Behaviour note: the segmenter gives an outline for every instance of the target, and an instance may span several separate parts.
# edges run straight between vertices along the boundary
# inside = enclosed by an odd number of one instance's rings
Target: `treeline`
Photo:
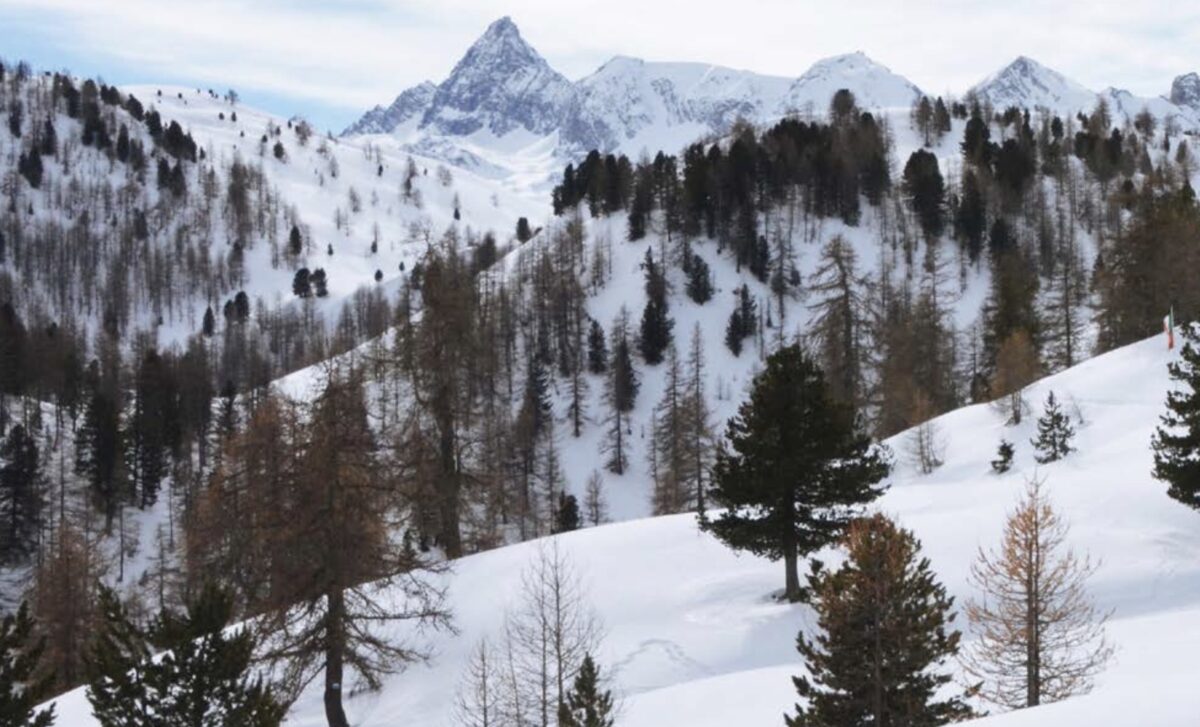
[[[768,296],[738,290],[725,335],[729,350],[740,356],[745,338],[773,331],[782,337],[792,301],[805,301],[809,319],[799,332],[813,345],[840,398],[867,414],[880,435],[888,435],[968,401],[985,401],[1010,393],[1042,373],[1071,366],[1089,355],[1152,334],[1171,305],[1188,318],[1196,316],[1196,292],[1168,261],[1186,262],[1195,252],[1184,243],[1195,231],[1197,210],[1189,179],[1194,167],[1187,141],[1145,111],[1118,128],[1103,101],[1091,113],[1065,119],[1014,108],[997,111],[976,102],[921,98],[914,105],[911,122],[923,144],[902,163],[900,179],[891,178],[892,131],[885,122],[857,109],[852,93],[835,94],[825,121],[786,119],[761,132],[741,124],[720,142],[692,145],[678,158],[663,154],[637,164],[593,151],[579,166],[569,165],[552,193],[555,211],[562,216],[583,204],[592,216],[625,213],[629,241],[654,232],[667,244],[661,264],[678,264],[690,298],[701,305],[712,296],[711,272],[692,246],[709,239],[767,286]],[[957,300],[979,270],[987,270],[990,288],[973,324],[963,328]],[[863,268],[861,234],[823,231],[833,221],[851,228],[867,223],[878,246],[869,275]],[[803,281],[796,265],[801,243],[820,243],[815,270]],[[959,155],[962,173],[948,178],[938,157]]]

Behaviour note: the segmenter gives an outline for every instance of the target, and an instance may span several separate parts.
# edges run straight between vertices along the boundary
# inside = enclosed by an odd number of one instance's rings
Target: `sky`
[[[1112,85],[1146,97],[1166,94],[1175,75],[1200,69],[1200,3],[1174,0],[1101,1],[959,0],[741,0],[737,2],[628,0],[233,0],[0,0],[0,58],[29,60],[35,67],[100,77],[112,84],[159,83],[238,91],[244,102],[283,115],[302,114],[323,128],[339,130],[375,104],[387,104],[401,91],[424,80],[440,81],[489,23],[505,14],[513,18],[527,41],[567,78],[580,79],[617,54],[656,60],[699,61],[783,76],[797,76],[822,57],[860,50],[933,94],[959,93],[1019,55],[1027,55],[1096,90]]]

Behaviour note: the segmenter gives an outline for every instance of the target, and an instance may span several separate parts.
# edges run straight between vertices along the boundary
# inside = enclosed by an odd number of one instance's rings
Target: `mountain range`
[[[440,84],[427,81],[401,92],[390,105],[374,107],[342,132],[343,136],[388,135],[408,150],[432,156],[495,177],[536,176],[594,149],[636,156],[661,150],[673,152],[696,139],[725,133],[738,118],[762,124],[789,114],[822,113],[834,92],[845,87],[854,93],[861,107],[879,112],[904,114],[924,92],[916,84],[858,51],[821,60],[795,79],[700,63],[651,61],[616,55],[590,75],[573,82],[558,72],[523,38],[512,18],[504,17],[492,23]],[[1200,77],[1194,72],[1177,77],[1168,96],[1145,98],[1111,87],[1097,93],[1028,57],[1021,56],[964,93],[996,107],[1044,108],[1063,115],[1089,111],[1103,97],[1117,118],[1129,118],[1144,109],[1184,130],[1200,129]]]

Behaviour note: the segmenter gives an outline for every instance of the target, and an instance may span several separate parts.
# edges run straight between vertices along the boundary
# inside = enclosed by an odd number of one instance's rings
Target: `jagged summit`
[[[540,136],[554,131],[573,100],[573,87],[569,81],[551,68],[542,56],[524,40],[514,22],[507,16],[492,23],[455,66],[447,79],[437,87],[421,125],[452,135],[469,135],[484,128],[497,136],[502,136],[520,127]]]
[[[970,91],[982,102],[987,102],[998,108],[1017,106],[1029,108],[1045,108],[1065,113],[1072,113],[1093,108],[1098,94],[1075,81],[1027,56],[1020,55],[1006,66],[974,86]]]
[[[1169,99],[1173,104],[1200,112],[1200,74],[1192,71],[1175,78],[1172,84]]]

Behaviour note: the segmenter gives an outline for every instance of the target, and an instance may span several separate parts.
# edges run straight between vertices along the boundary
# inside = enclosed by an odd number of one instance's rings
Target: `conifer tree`
[[[638,341],[639,352],[648,365],[656,365],[662,362],[664,352],[671,341],[674,322],[669,316],[669,306],[667,300],[667,284],[664,272],[660,263],[655,261],[652,250],[648,248],[642,266],[645,277],[645,291],[648,299],[642,316]]]
[[[960,634],[954,627],[953,599],[937,581],[927,558],[920,557],[920,545],[911,532],[898,527],[886,517],[879,514],[851,523],[845,541],[847,560],[834,572],[815,571],[808,579],[820,632],[808,639],[802,632],[797,638],[797,648],[806,661],[809,676],[792,678],[800,696],[806,700],[806,706],[797,705],[797,715],[785,718],[789,727],[863,727],[885,725],[913,727],[939,725],[973,716],[963,696],[949,696],[943,691],[953,678],[947,671],[947,661],[957,654]]]
[[[1063,411],[1052,390],[1048,395],[1043,414],[1037,422],[1038,436],[1032,441],[1039,454],[1035,457],[1039,463],[1045,464],[1058,461],[1074,450],[1070,445],[1074,435],[1074,429],[1071,425],[1069,415]]]
[[[292,290],[293,294],[300,298],[305,299],[311,297],[312,293],[310,270],[306,267],[299,268],[293,277]]]
[[[293,257],[299,257],[303,251],[303,241],[300,230],[297,225],[293,225],[289,233],[288,252]]]
[[[941,234],[944,224],[944,185],[937,158],[933,153],[919,149],[913,152],[906,164],[903,173],[904,187],[910,203],[927,238],[932,239],[936,238]]]
[[[611,691],[601,689],[599,670],[590,654],[586,655],[571,689],[560,704],[558,711],[558,727],[612,727],[615,723],[614,703]]]
[[[605,335],[602,327],[596,319],[591,319],[588,336],[588,349],[587,356],[589,373],[598,375],[603,374],[607,371],[609,355]]]
[[[814,315],[813,324],[816,358],[824,372],[828,386],[835,399],[856,411],[862,402],[865,348],[864,304],[859,290],[863,282],[857,270],[857,256],[852,246],[842,236],[838,235],[830,239],[822,249],[819,266],[809,279],[809,290],[817,299],[810,307]]]
[[[280,724],[286,710],[260,678],[249,677],[255,643],[251,629],[228,630],[233,614],[233,599],[218,587],[207,585],[182,615],[164,611],[146,628],[137,625],[110,589],[101,589],[101,601],[104,620],[89,657],[90,675],[88,697],[96,717],[103,727],[218,727],[231,724],[247,727],[274,727]],[[162,653],[150,659],[151,647]]]
[[[37,443],[23,424],[14,424],[0,443],[0,562],[11,563],[34,552],[37,542],[37,530],[41,523],[42,507],[42,467]]]
[[[632,411],[640,385],[633,363],[628,330],[628,312],[623,306],[612,329],[611,357],[606,392],[607,402],[610,408],[608,436],[604,446],[609,455],[606,465],[613,474],[623,474],[628,463],[628,414]]]
[[[1200,333],[1194,325],[1186,325],[1180,328],[1183,342],[1179,360],[1167,364],[1171,379],[1177,386],[1167,393],[1167,411],[1161,418],[1161,424],[1154,433],[1151,445],[1154,452],[1154,477],[1168,483],[1168,496],[1194,509],[1200,510]]]
[[[726,437],[730,447],[719,449],[713,471],[713,504],[727,509],[705,527],[730,547],[785,561],[785,598],[795,601],[802,597],[797,560],[832,542],[841,535],[857,507],[878,497],[884,490],[879,484],[890,471],[890,456],[861,432],[855,417],[846,405],[834,400],[820,368],[794,343],[775,352],[766,360],[766,368],[754,378],[750,396],[729,423]]]
[[[713,286],[710,268],[706,261],[699,255],[691,252],[689,248],[684,250],[685,273],[687,277],[685,291],[691,300],[702,305],[709,301],[713,295]]]
[[[581,526],[581,518],[577,497],[560,491],[556,515],[555,533],[561,533],[576,530]]]
[[[1014,454],[1014,448],[1012,444],[1006,440],[1002,439],[998,447],[997,454],[997,458],[991,461],[991,466],[994,472],[1001,474],[1008,472],[1011,468]]]
[[[36,711],[36,706],[48,695],[54,676],[45,674],[38,676],[39,666],[46,640],[35,636],[35,623],[27,603],[22,603],[16,613],[5,616],[0,624],[0,727],[48,727],[55,722],[54,706]]]
[[[964,649],[962,662],[968,674],[982,682],[981,697],[1011,710],[1051,702],[1089,691],[1095,676],[1102,670],[1114,652],[1105,639],[1104,625],[1109,615],[1096,608],[1087,591],[1087,582],[1097,565],[1067,547],[1068,527],[1050,503],[1039,480],[1029,481],[1025,495],[1008,517],[1000,547],[988,553],[981,549],[971,571],[970,581],[982,594],[966,604],[966,613],[978,638]]]

